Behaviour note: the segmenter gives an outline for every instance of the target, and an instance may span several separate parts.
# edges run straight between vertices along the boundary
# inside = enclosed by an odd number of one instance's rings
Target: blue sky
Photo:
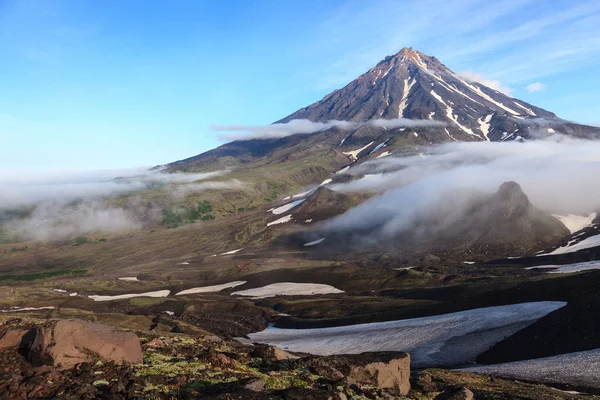
[[[211,1],[25,0],[0,0],[0,168],[120,168],[161,164],[194,155],[221,144],[209,126],[213,124],[267,125],[343,86],[388,55],[408,46],[435,56],[456,72],[469,71],[512,91],[511,95],[556,113],[561,117],[585,123],[600,123],[600,1],[483,0],[366,1]],[[535,84],[544,90],[529,92],[526,87]]]

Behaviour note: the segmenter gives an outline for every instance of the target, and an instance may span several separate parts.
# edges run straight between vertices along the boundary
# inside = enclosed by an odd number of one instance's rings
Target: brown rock
[[[25,330],[8,330],[0,339],[0,350],[7,348],[20,346],[23,336],[28,332]]]
[[[264,390],[265,384],[264,380],[263,380],[259,378],[253,378],[255,379],[251,379],[246,383],[245,383],[243,387],[248,390],[255,392],[260,392]]]
[[[32,329],[25,336],[23,341],[26,346],[28,358],[33,364],[46,364],[51,363],[62,368],[70,368],[79,363],[91,361],[97,357],[108,361],[142,363],[142,354],[140,342],[134,333],[120,331],[104,325],[78,320],[54,320],[49,325]]]
[[[265,361],[271,362],[275,362],[279,361],[286,360],[298,359],[299,357],[293,355],[275,346],[256,346],[251,354],[253,358],[254,357],[260,358]]]
[[[474,394],[468,389],[464,387],[449,389],[439,395],[435,397],[435,400],[474,400]]]
[[[354,383],[358,385],[375,386],[388,390],[397,395],[406,395],[410,389],[410,357],[407,353],[397,352],[369,352],[353,355],[340,355],[321,357],[314,357],[302,362],[314,371],[322,370],[323,365],[338,371],[345,376],[350,384]]]

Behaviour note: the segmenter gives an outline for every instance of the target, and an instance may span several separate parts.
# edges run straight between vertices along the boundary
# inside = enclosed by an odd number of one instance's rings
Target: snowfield
[[[600,349],[564,354],[558,356],[485,366],[480,366],[464,369],[464,371],[509,378],[514,379],[520,379],[551,384],[568,384],[576,386],[592,388],[600,388]]]
[[[562,215],[554,214],[553,216],[559,220],[569,229],[571,233],[574,233],[592,225],[593,220],[596,218],[597,214],[595,213],[591,213],[586,216],[574,215],[575,214]]]
[[[218,285],[207,286],[201,287],[197,287],[189,289],[176,293],[176,296],[181,295],[193,294],[202,293],[211,293],[218,292],[225,289],[231,288],[242,285],[246,283],[246,281],[235,281],[227,283]]]
[[[252,341],[275,345],[287,350],[321,355],[342,354],[353,354],[376,351],[405,351],[411,355],[411,366],[418,368],[438,366],[454,366],[471,362],[478,355],[494,344],[513,334],[548,314],[566,305],[566,302],[532,302],[511,305],[476,309],[436,316],[386,322],[352,325],[328,328],[306,329],[289,329],[267,328],[266,330],[248,335]]]
[[[539,254],[538,256],[546,255],[550,255],[563,254],[574,252],[581,250],[598,246],[600,246],[600,235],[595,235],[589,237],[578,243],[574,244],[569,244],[566,246],[557,248],[557,249],[549,253]]]
[[[591,270],[600,269],[600,259],[595,261],[585,262],[571,264],[559,265],[545,265],[530,267],[525,268],[528,269],[535,269],[539,268],[544,269],[548,268],[553,270],[547,272],[552,274],[563,273],[571,273],[584,271]]]
[[[257,299],[272,297],[280,295],[285,295],[289,296],[296,295],[308,295],[331,294],[343,293],[343,291],[329,285],[324,284],[308,283],[281,282],[257,288],[234,292],[232,295],[242,296]]]
[[[146,293],[130,294],[116,295],[112,296],[108,295],[89,295],[88,297],[93,300],[98,302],[107,301],[126,299],[134,298],[139,297],[151,297],[155,298],[166,297],[170,294],[170,290],[159,290],[161,291],[145,292]]]

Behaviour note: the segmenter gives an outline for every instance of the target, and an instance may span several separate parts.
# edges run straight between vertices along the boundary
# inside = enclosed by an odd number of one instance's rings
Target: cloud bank
[[[555,136],[539,141],[493,143],[485,142],[451,143],[433,147],[422,154],[399,158],[388,157],[366,163],[354,169],[354,173],[368,174],[358,180],[329,186],[332,190],[345,191],[376,191],[381,193],[326,224],[328,229],[356,231],[369,225],[380,224],[380,233],[384,235],[394,235],[418,230],[417,221],[432,217],[439,227],[454,222],[472,202],[494,193],[503,182],[512,181],[519,183],[534,205],[548,212],[560,214],[585,214],[600,210],[600,187],[594,183],[600,171],[600,142],[577,140]]]
[[[403,118],[395,119],[377,119],[361,122],[332,120],[325,122],[315,122],[305,119],[296,119],[286,123],[277,123],[263,126],[241,125],[214,125],[210,128],[216,131],[239,131],[244,133],[230,133],[216,135],[219,139],[227,141],[259,139],[280,138],[297,134],[309,134],[324,131],[336,127],[345,130],[349,130],[356,129],[365,125],[369,125],[379,127],[385,127],[389,129],[403,127],[437,127],[446,126],[444,122],[428,120],[414,120]]]
[[[236,188],[242,186],[241,182],[236,180],[222,181],[204,181],[224,174],[228,171],[218,171],[206,173],[177,173],[169,174],[140,168],[125,170],[58,170],[6,169],[0,170],[0,223],[6,239],[22,240],[35,239],[43,240],[60,239],[95,232],[110,233],[137,230],[160,221],[162,207],[160,201],[146,200],[141,196],[137,196],[136,192],[152,188],[160,187],[167,198],[179,200],[192,193],[208,190]],[[117,207],[106,201],[121,196],[129,196]]]

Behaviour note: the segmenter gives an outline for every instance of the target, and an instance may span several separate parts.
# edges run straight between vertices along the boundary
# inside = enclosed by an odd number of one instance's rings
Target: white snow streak
[[[441,102],[446,109],[446,116],[458,126],[462,130],[466,133],[472,136],[475,136],[481,139],[481,136],[475,133],[470,129],[464,126],[458,122],[458,117],[453,113],[453,109],[445,103],[441,96],[440,96],[433,90],[431,90],[431,95],[440,102]]]
[[[226,252],[219,254],[219,256],[228,255],[234,254],[244,249],[242,248],[240,248],[238,249]]]
[[[271,212],[276,215],[282,214],[297,206],[306,200],[304,199],[299,199],[301,200],[296,200],[282,206],[272,209]]]
[[[118,280],[125,281],[138,281],[138,278],[136,277],[120,277],[122,278],[118,278]]]
[[[409,95],[412,88],[416,82],[417,81],[413,78],[409,83],[408,79],[404,79],[404,84],[401,101],[399,105],[398,118],[402,118],[407,105],[407,100]]]
[[[312,246],[320,243],[324,241],[326,239],[324,238],[320,238],[320,239],[303,244],[304,247]]]
[[[270,226],[285,223],[291,221],[292,217],[291,213],[290,215],[287,215],[269,223],[267,223],[267,226]]]
[[[391,153],[388,151],[386,151],[382,153],[375,158],[377,159],[389,156]]]
[[[170,290],[159,290],[161,291],[145,292],[146,293],[130,294],[116,295],[112,296],[108,295],[89,295],[88,297],[93,300],[99,302],[117,300],[134,298],[139,297],[146,297],[159,298],[166,297],[170,294]]]
[[[487,141],[490,141],[489,137],[488,137],[491,119],[494,114],[495,113],[493,113],[477,120],[480,126],[480,130],[484,136]]]
[[[11,312],[32,311],[43,310],[51,310],[56,308],[53,306],[45,306],[43,307],[26,307],[22,308],[18,307],[13,307],[9,309],[4,310],[0,310],[0,312],[4,313]]]

